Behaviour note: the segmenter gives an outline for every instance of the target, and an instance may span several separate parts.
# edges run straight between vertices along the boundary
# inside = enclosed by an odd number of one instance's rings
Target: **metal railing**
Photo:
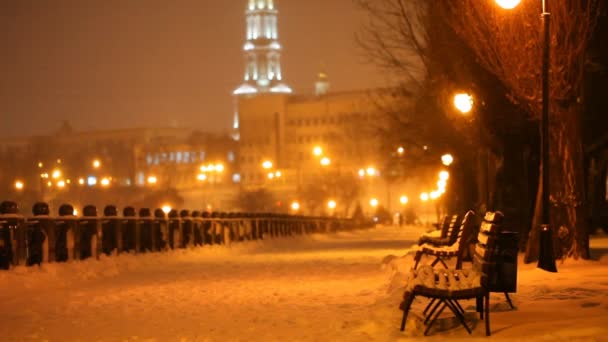
[[[315,217],[268,213],[231,213],[181,210],[180,212],[173,210],[166,215],[160,208],[153,212],[148,208],[141,208],[138,212],[132,207],[125,207],[119,217],[117,207],[110,205],[104,207],[103,215],[98,216],[96,206],[84,206],[81,216],[73,215],[74,209],[69,205],[61,205],[57,216],[51,216],[47,203],[36,203],[33,208],[33,216],[25,216],[20,214],[16,203],[6,201],[0,204],[0,269],[8,269],[17,265],[31,266],[51,262],[64,262],[124,253],[147,253],[212,245],[229,245],[237,242],[319,233],[327,233],[356,228],[353,220],[330,217]]]

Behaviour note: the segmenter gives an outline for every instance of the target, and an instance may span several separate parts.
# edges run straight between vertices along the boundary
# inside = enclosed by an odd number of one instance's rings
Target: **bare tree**
[[[550,1],[551,22],[550,125],[550,166],[551,172],[550,187],[551,211],[550,226],[554,233],[554,246],[559,257],[589,258],[588,233],[583,173],[583,154],[581,130],[584,67],[587,48],[599,13],[600,2],[596,0],[579,1]],[[511,100],[526,110],[532,118],[538,120],[541,113],[542,90],[541,86],[542,40],[540,19],[541,1],[524,1],[516,11],[506,12],[490,1],[465,0],[457,1],[441,0],[439,11],[448,21],[457,34],[469,45],[482,65],[502,81],[508,90]],[[536,212],[527,252],[527,260],[534,260],[538,253],[536,240],[539,226],[538,221],[541,203],[537,199]]]

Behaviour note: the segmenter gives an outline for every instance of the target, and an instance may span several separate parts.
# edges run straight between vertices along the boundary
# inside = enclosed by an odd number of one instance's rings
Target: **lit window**
[[[241,175],[237,173],[234,173],[232,177],[232,181],[235,183],[240,183],[241,181]]]

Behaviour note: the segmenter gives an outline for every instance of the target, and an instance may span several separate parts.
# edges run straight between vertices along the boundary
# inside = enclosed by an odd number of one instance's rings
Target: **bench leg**
[[[427,336],[428,332],[429,332],[433,324],[436,320],[441,314],[445,308],[446,308],[447,304],[444,300],[439,300],[438,306],[439,304],[443,304],[441,307],[441,308],[434,316],[430,321],[425,330],[424,335]]]
[[[426,307],[423,311],[423,314],[426,315],[426,314],[433,304],[435,303],[436,299],[434,298],[430,300]]]
[[[508,293],[509,292],[504,292],[506,299],[509,304],[511,308],[511,309],[515,309],[515,308],[512,302]]]
[[[446,300],[447,305],[465,328],[469,334],[473,333],[466,323],[464,315],[460,313],[458,308],[454,302],[450,300]]]
[[[419,263],[422,256],[422,252],[418,251],[417,251],[415,255],[414,261],[415,259],[415,264],[413,268],[413,269],[417,269],[417,267]]]
[[[404,331],[408,314],[412,303],[414,299],[414,295],[411,293],[406,292],[404,295],[404,300],[401,304],[400,307],[404,312],[400,328],[400,331]]]
[[[437,301],[434,306],[430,312],[426,317],[424,321],[425,326],[429,321],[438,308],[442,303],[442,301]],[[434,298],[431,302],[435,301],[435,299]],[[430,307],[430,304],[429,305]],[[423,313],[424,315],[424,312]]]
[[[490,326],[490,294],[488,291],[485,295],[485,311],[486,317],[485,321],[486,329],[486,336],[490,336],[491,335]]]

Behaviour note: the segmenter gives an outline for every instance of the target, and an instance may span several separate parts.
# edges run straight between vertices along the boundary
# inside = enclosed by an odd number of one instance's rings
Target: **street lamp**
[[[473,102],[474,104],[473,98],[472,96],[466,93],[459,93],[454,96],[454,105],[461,113],[466,114],[470,112],[473,108]]]
[[[22,181],[18,180],[16,181],[15,181],[14,185],[16,190],[23,190],[24,186],[24,183]]]
[[[541,13],[543,41],[542,62],[542,71],[541,75],[542,81],[542,104],[541,127],[541,166],[542,214],[541,231],[549,231],[550,209],[549,192],[550,194],[549,149],[549,81],[550,57],[550,20],[551,16],[547,4],[548,0],[542,0],[542,13]],[[520,0],[496,0],[496,3],[503,8],[508,9],[515,8],[520,2]],[[554,261],[549,265],[544,265],[543,269],[553,272],[557,271]]]
[[[446,154],[441,157],[441,158],[443,165],[448,166],[452,164],[454,160],[452,155],[450,154]]]

